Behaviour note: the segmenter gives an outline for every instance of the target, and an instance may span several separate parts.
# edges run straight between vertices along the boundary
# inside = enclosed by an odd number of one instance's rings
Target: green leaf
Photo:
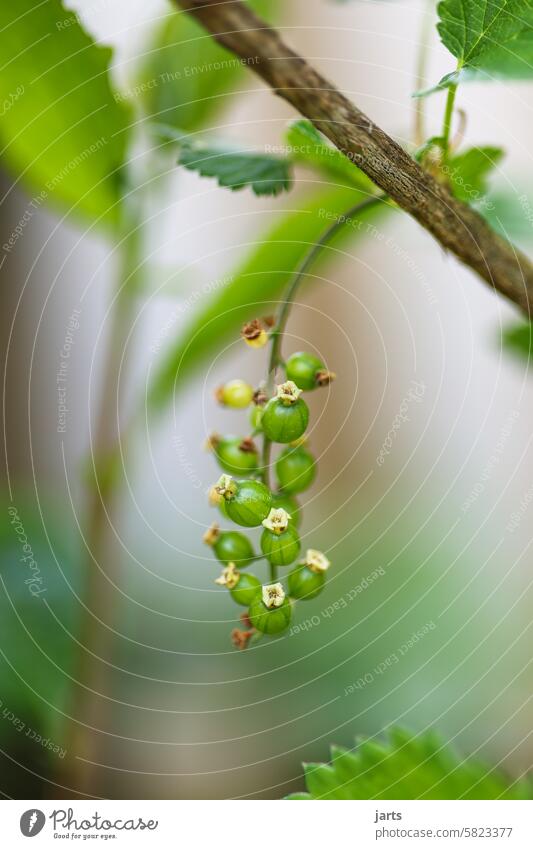
[[[388,743],[382,745],[369,741],[361,741],[353,751],[338,747],[331,747],[331,765],[317,764],[303,765],[309,796],[294,794],[287,798],[341,799],[533,799],[533,784],[528,780],[514,781],[503,774],[472,760],[459,758],[433,734],[414,735],[400,729],[392,729]]]
[[[227,187],[234,191],[239,190],[247,186],[251,187],[256,195],[276,195],[291,187],[290,163],[287,159],[267,154],[232,149],[216,143],[206,144],[199,142],[186,142],[180,147],[179,164],[204,176],[216,178],[220,186]]]
[[[498,165],[504,155],[504,151],[500,148],[489,146],[483,147],[474,147],[454,156],[449,157],[444,168],[445,173],[449,180],[453,192],[459,199],[470,203],[474,203],[482,198],[488,191],[488,177],[493,169]]]
[[[258,315],[267,314],[277,307],[276,301],[294,271],[310,248],[335,217],[366,196],[353,189],[335,188],[315,194],[310,200],[298,204],[299,209],[290,211],[281,216],[269,232],[257,238],[257,244],[222,289],[211,296],[208,303],[198,311],[184,332],[156,370],[149,392],[149,402],[152,407],[160,408],[173,397],[174,393],[183,387],[196,370],[229,340],[236,337],[243,323]],[[348,223],[330,244],[336,246],[363,235],[363,231],[351,228]],[[382,203],[360,216],[366,221],[374,220],[391,208]],[[316,271],[331,254],[326,249],[312,269]]]
[[[533,203],[531,199],[531,192],[523,193],[519,196],[508,189],[500,187],[488,194],[479,207],[479,211],[496,232],[526,249],[530,248],[533,237]]]
[[[114,98],[107,73],[112,51],[97,46],[82,28],[74,14],[65,10],[59,0],[36,3],[31,0],[20,0],[16,3],[3,3],[0,7],[0,26],[3,41],[2,66],[0,73],[0,101],[3,113],[0,123],[0,140],[4,162],[15,178],[20,178],[34,196],[33,202],[57,204],[89,217],[114,222],[117,216],[116,204],[120,190],[120,169],[124,161],[127,142],[128,110]]]
[[[531,0],[443,0],[438,4],[439,21],[437,28],[443,43],[458,60],[458,69],[464,79],[476,77],[470,73],[465,76],[464,72],[479,72],[486,77],[498,77],[530,80],[533,76],[533,5]]]
[[[533,357],[533,324],[526,322],[522,322],[505,329],[502,335],[502,340],[505,347],[511,352],[530,362]]]
[[[311,122],[301,119],[292,123],[287,130],[286,137],[289,158],[294,162],[300,163],[311,166],[340,180],[345,184],[351,185],[374,192],[374,186],[368,177],[318,131]]]
[[[152,120],[188,131],[199,129],[234,95],[236,87],[246,67],[253,68],[253,63],[241,60],[223,48],[191,17],[183,12],[174,11],[157,30],[150,46],[147,59],[140,71],[136,83],[130,90],[130,96],[141,100],[145,114]],[[263,0],[249,4],[261,14],[271,13],[272,0]]]

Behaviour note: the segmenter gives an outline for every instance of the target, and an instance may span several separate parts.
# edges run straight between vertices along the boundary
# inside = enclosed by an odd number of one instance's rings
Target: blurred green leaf
[[[311,246],[336,216],[343,213],[351,206],[368,196],[354,189],[336,188],[317,194],[302,204],[300,209],[283,214],[267,234],[258,239],[258,243],[220,292],[212,295],[207,305],[198,312],[156,371],[149,393],[151,406],[160,407],[170,400],[176,389],[175,382],[181,387],[196,369],[228,340],[235,337],[244,322],[276,307],[276,301],[291,275]],[[362,231],[353,229],[348,223],[330,243],[333,247],[361,235]],[[387,207],[383,204],[364,213],[361,217],[366,220],[383,215]],[[314,268],[318,268],[329,256],[327,248]]]
[[[43,516],[33,498],[19,496],[15,503],[0,502],[0,512],[5,518],[0,525],[0,696],[2,707],[27,722],[30,713],[47,734],[58,731],[54,726],[60,719],[60,715],[50,709],[46,702],[62,707],[71,685],[68,674],[72,672],[77,647],[69,633],[77,633],[81,608],[75,596],[82,591],[82,576],[74,540],[74,528],[66,525],[64,515],[51,492],[43,496]],[[11,724],[0,713],[0,740]]]
[[[499,163],[505,154],[501,148],[490,146],[474,147],[449,158],[446,163],[446,173],[450,181],[452,190],[456,197],[466,202],[473,203],[485,195],[488,189],[488,176]]]
[[[526,322],[522,322],[506,329],[505,329],[502,335],[502,339],[504,347],[511,352],[531,362],[533,355],[533,324]]]
[[[514,781],[500,772],[473,761],[460,759],[432,733],[416,736],[400,729],[392,729],[388,744],[380,745],[370,741],[361,741],[354,751],[334,746],[331,750],[331,765],[319,764],[305,764],[304,771],[308,794],[299,793],[286,797],[290,799],[427,799],[499,799],[516,800],[533,798],[533,786],[529,780]]]
[[[138,91],[146,113],[151,119],[189,132],[205,125],[211,116],[227,102],[226,94],[232,96],[245,67],[253,67],[253,63],[245,63],[216,43],[212,37],[185,12],[175,12],[169,16],[155,34],[147,60],[140,72],[134,94]],[[263,0],[256,0],[251,6],[261,14],[270,13],[277,4]]]
[[[526,194],[519,195],[504,188],[498,188],[490,191],[479,206],[478,209],[495,231],[507,238],[524,245],[530,245],[533,237],[533,203]]]
[[[20,177],[38,203],[60,204],[88,217],[114,222],[117,216],[116,204],[120,188],[120,168],[124,162],[127,139],[128,110],[113,97],[107,71],[112,51],[97,46],[82,28],[74,14],[66,10],[58,0],[35,3],[30,0],[21,0],[17,3],[3,3],[0,7],[0,26],[3,41],[2,68],[0,72],[0,137],[4,162],[15,178]]]
[[[205,144],[201,142],[182,144],[178,162],[189,170],[197,171],[202,176],[216,178],[219,185],[235,191],[250,186],[256,195],[276,195],[291,187],[290,165],[287,159],[257,152],[240,150],[215,143]]]
[[[291,124],[286,133],[286,141],[289,148],[288,155],[292,161],[313,167],[334,177],[342,180],[344,184],[352,185],[368,191],[374,191],[374,187],[370,179],[339,150],[328,142],[326,138],[308,120],[300,119]]]

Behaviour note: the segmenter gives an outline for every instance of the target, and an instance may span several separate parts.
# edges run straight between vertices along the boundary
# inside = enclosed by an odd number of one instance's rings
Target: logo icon
[[[27,837],[33,837],[40,833],[45,824],[46,820],[45,814],[40,809],[29,809],[23,813],[20,819],[20,829],[23,835]]]

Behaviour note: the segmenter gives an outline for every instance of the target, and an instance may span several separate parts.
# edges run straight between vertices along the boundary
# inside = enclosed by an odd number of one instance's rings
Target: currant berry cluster
[[[322,552],[308,548],[304,558],[295,565],[302,545],[298,531],[301,520],[301,511],[295,496],[308,488],[314,480],[317,464],[306,446],[304,435],[309,423],[309,409],[301,394],[331,382],[334,376],[316,356],[297,351],[284,362],[278,359],[275,364],[284,368],[286,380],[276,386],[274,395],[264,384],[256,390],[243,380],[233,380],[216,389],[216,398],[224,406],[236,409],[250,408],[251,435],[243,437],[213,434],[208,438],[208,448],[213,452],[223,473],[209,493],[210,503],[217,506],[224,517],[243,528],[263,527],[259,543],[262,554],[257,555],[248,536],[237,530],[221,530],[218,523],[212,524],[203,537],[224,568],[216,583],[226,588],[235,602],[248,610],[240,617],[245,627],[232,630],[233,645],[244,649],[252,638],[281,633],[289,627],[294,601],[314,599],[322,590],[330,563]],[[251,348],[262,348],[274,333],[273,322],[255,319],[244,326],[241,336]],[[270,449],[272,443],[284,445],[275,462],[277,488],[274,492],[268,484]],[[265,584],[247,570],[251,564],[265,559],[270,567],[270,582]],[[292,565],[284,583],[278,579],[278,568]],[[259,437],[264,441],[261,455],[255,441]]]

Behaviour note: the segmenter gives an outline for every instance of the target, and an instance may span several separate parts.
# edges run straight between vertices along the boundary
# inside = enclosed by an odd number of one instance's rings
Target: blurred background
[[[304,497],[303,546],[325,550],[333,563],[323,595],[297,607],[291,636],[236,651],[229,642],[237,608],[213,582],[219,569],[201,536],[217,515],[205,495],[220,473],[202,444],[210,431],[241,432],[248,424],[216,404],[212,390],[222,381],[239,376],[256,385],[266,372],[266,351],[245,350],[237,335],[214,342],[182,376],[177,362],[166,400],[156,412],[142,402],[156,369],[199,312],[261,243],[272,256],[283,248],[265,235],[333,188],[326,178],[301,167],[292,193],[275,198],[228,192],[161,157],[150,173],[142,145],[139,160],[145,179],[140,270],[119,333],[111,315],[120,269],[116,246],[72,216],[38,206],[13,251],[3,255],[0,317],[4,360],[4,522],[1,536],[0,695],[1,789],[5,796],[60,798],[81,794],[120,798],[277,798],[303,787],[301,761],[327,760],[331,742],[351,747],[357,735],[380,737],[390,725],[436,730],[457,748],[519,776],[532,765],[531,570],[531,418],[533,392],[526,361],[502,346],[502,329],[518,321],[517,311],[444,252],[410,219],[392,210],[373,220],[372,232],[345,234],[303,284],[288,329],[283,353],[309,348],[318,352],[339,379],[311,399],[311,447],[319,459],[318,479]],[[213,107],[196,116],[182,106],[175,124],[257,148],[280,145],[294,112],[245,69],[215,72],[201,67],[205,46],[197,29],[182,55],[183,36],[169,35],[170,4],[69,2],[93,38],[114,48],[113,75],[117,89],[132,106],[135,122],[156,105],[167,122],[174,106],[210,97]],[[405,144],[412,139],[416,58],[421,40],[428,43],[428,82],[450,70],[450,61],[434,33],[432,4],[294,0],[266,12],[288,40],[381,126]],[[494,181],[503,226],[526,251],[531,250],[531,226],[517,198],[531,193],[530,85],[463,86],[458,105],[467,113],[467,144],[497,143],[507,151]],[[105,545],[95,550],[86,526],[98,415],[103,404],[111,432],[121,428],[120,482],[114,499],[104,498]],[[5,170],[2,177],[2,245],[32,201]],[[161,69],[196,68],[184,81],[140,92],[156,55]],[[249,280],[250,317],[274,311],[277,299],[257,306],[256,289],[265,270],[258,263]],[[427,135],[438,133],[444,103],[440,94],[426,101]],[[115,348],[119,376],[102,399],[110,349]],[[64,377],[66,412],[58,410],[58,379]],[[88,649],[86,619],[98,636]]]

